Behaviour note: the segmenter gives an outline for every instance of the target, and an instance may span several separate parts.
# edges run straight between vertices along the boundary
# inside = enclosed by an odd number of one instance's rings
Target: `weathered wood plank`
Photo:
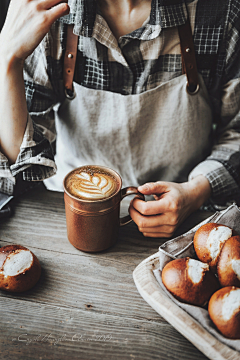
[[[60,252],[72,254],[78,254],[79,250],[75,249],[67,240],[65,213],[64,207],[63,194],[61,193],[47,191],[40,187],[39,191],[33,190],[13,202],[14,208],[14,216],[8,219],[0,220],[0,239],[12,243],[19,243],[24,246],[28,246],[30,238],[32,246],[53,251],[56,250]],[[137,227],[133,222],[120,229],[118,243],[110,249],[101,253],[101,258],[109,258],[126,262],[132,263],[136,266],[145,258],[156,252],[158,247],[166,240],[162,239],[146,238],[139,232]],[[199,212],[192,216],[181,226],[177,232],[178,234],[186,231],[207,217],[212,213]],[[124,212],[128,211],[126,201],[123,205]],[[86,257],[92,255],[85,253]]]
[[[31,249],[38,257],[42,265],[43,271],[41,278],[36,287],[24,294],[15,295],[1,292],[0,297],[1,310],[0,335],[0,349],[4,359],[75,359],[148,359],[206,359],[203,355],[178,333],[140,297],[132,280],[132,271],[142,260],[156,252],[163,239],[144,238],[133,223],[120,229],[119,240],[115,247],[98,254],[87,254],[76,249],[67,241],[63,194],[50,192],[40,188],[14,200],[14,217],[0,221],[0,246],[10,243],[18,243]],[[106,335],[110,333],[118,336],[116,342],[101,342],[93,340],[78,342],[61,341],[55,345],[51,342],[33,341],[28,345],[23,342],[17,341],[12,351],[9,346],[15,344],[11,337],[16,332],[16,336],[28,332],[32,337],[50,333],[59,339],[65,332],[69,334],[80,329],[90,336],[97,334]],[[198,213],[182,225],[178,232],[186,231],[211,214]],[[26,331],[18,334],[17,329]]]
[[[125,359],[150,360],[157,359],[164,360],[168,358],[172,360],[203,360],[207,358],[195,348],[168,324],[157,323],[95,313],[74,309],[69,309],[41,304],[36,304],[15,299],[4,300],[0,298],[1,318],[0,328],[1,358],[5,360],[24,360],[43,359],[54,360],[79,359],[98,360],[102,358],[107,360]]]
[[[1,291],[0,294],[2,298],[24,299],[30,301],[73,308],[78,308],[88,312],[88,305],[93,313],[103,313],[117,315],[123,317],[154,320],[160,322],[166,322],[140,297],[133,281],[132,274],[134,268],[134,264],[129,264],[102,258],[97,255],[89,257],[83,256],[81,254],[73,255],[33,248],[29,242],[27,246],[38,258],[42,266],[42,274],[39,282],[34,288],[25,293],[19,294],[12,294]],[[0,242],[1,246],[4,243]]]

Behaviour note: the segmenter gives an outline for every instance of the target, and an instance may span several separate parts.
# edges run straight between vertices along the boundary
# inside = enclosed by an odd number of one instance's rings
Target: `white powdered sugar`
[[[228,321],[233,316],[236,311],[240,311],[240,289],[238,288],[234,288],[236,289],[232,289],[228,294],[225,294],[224,298],[223,296],[222,315],[224,320]]]
[[[192,259],[188,259],[187,267],[188,275],[194,284],[198,284],[202,279],[205,272],[209,270],[209,265],[201,262],[197,260]]]
[[[222,226],[220,226],[210,231],[207,241],[207,244],[206,244],[209,250],[212,260],[216,259],[220,252],[222,246],[232,235],[232,230],[229,228]]]
[[[238,279],[240,280],[240,259],[236,260],[233,259],[232,262],[232,268]]]
[[[33,261],[33,257],[30,251],[28,250],[19,250],[15,252],[10,254],[7,258],[4,264],[3,271],[4,275],[7,276],[14,276],[19,274],[23,272],[31,266]]]

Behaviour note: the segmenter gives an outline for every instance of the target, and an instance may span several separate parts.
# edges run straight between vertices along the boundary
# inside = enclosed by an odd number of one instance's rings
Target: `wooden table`
[[[148,256],[155,253],[164,240],[144,238],[138,230],[136,225],[132,223],[120,229],[119,241],[113,248],[98,254],[84,253],[74,248],[67,240],[63,194],[50,192],[40,187],[13,201],[14,213],[12,218],[1,220],[0,245],[19,244],[27,247],[36,254],[42,264],[42,275],[37,285],[27,293],[17,294],[0,292],[0,327],[0,359],[9,360],[21,360],[50,359],[63,360],[124,359],[151,360],[155,359],[198,360],[207,358],[150,307],[140,296],[133,281],[132,274],[135,267]],[[178,233],[187,231],[212,213],[196,212],[181,226]]]

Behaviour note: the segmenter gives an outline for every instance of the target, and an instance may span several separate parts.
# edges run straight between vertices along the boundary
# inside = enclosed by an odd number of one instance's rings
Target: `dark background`
[[[9,0],[0,0],[0,32],[4,23],[7,10],[9,2],[11,1]]]

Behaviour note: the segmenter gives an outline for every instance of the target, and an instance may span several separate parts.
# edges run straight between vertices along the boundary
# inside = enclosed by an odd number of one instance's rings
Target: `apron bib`
[[[181,49],[184,74],[143,93],[134,95],[123,95],[107,91],[95,90],[87,88],[75,83],[74,87],[76,95],[74,99],[69,99],[67,94],[73,90],[72,84],[78,40],[69,27],[64,63],[64,83],[66,91],[66,98],[55,114],[55,119],[57,136],[55,161],[58,169],[57,174],[44,182],[48,189],[60,191],[64,189],[62,183],[66,174],[76,167],[87,165],[102,165],[112,168],[122,176],[123,186],[137,186],[146,182],[162,180],[167,181],[182,182],[186,181],[191,170],[208,156],[212,145],[212,114],[208,94],[202,77],[198,75],[189,18],[186,23],[178,27]],[[196,85],[194,95],[189,93],[190,88]],[[188,86],[187,92],[186,79]]]
[[[123,186],[137,186],[146,182],[162,180],[180,182],[186,181],[190,171],[209,154],[212,142],[212,117],[210,104],[205,84],[199,75],[200,90],[196,95],[190,95],[186,90],[186,76],[182,75],[174,79],[142,94],[125,96],[120,94],[104,91],[89,89],[74,83],[76,95],[75,99],[71,100],[66,99],[56,114],[56,128],[57,134],[56,155],[55,159],[58,170],[56,175],[45,181],[47,187],[52,190],[63,190],[62,182],[65,175],[74,168],[87,164],[107,166],[117,171],[123,179]]]

